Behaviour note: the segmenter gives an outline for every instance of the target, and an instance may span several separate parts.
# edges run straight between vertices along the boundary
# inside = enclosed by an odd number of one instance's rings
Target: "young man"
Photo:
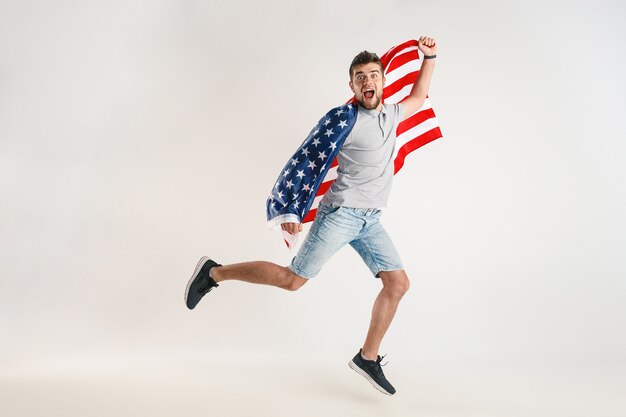
[[[193,309],[204,295],[224,281],[237,280],[274,286],[292,291],[299,289],[319,272],[326,261],[344,245],[349,244],[358,252],[374,276],[381,279],[383,287],[374,303],[369,329],[363,346],[348,365],[365,378],[378,390],[390,396],[396,392],[383,373],[378,353],[381,342],[393,318],[400,300],[409,288],[409,281],[395,247],[380,222],[380,208],[386,206],[392,183],[394,171],[393,156],[398,123],[418,110],[426,98],[435,63],[436,46],[433,38],[423,36],[418,41],[418,47],[424,56],[418,79],[413,86],[410,95],[399,104],[383,104],[382,97],[385,80],[382,65],[376,54],[364,51],[355,57],[350,67],[350,87],[359,106],[356,123],[338,153],[338,176],[321,201],[314,221],[307,236],[291,264],[286,267],[263,261],[248,262],[223,266],[206,257],[201,258],[186,288],[185,299],[188,308]],[[280,227],[293,235],[303,230],[300,223],[285,223]]]

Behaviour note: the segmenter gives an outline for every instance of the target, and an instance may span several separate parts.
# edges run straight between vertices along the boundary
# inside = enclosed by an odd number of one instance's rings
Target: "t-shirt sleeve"
[[[394,129],[398,129],[397,128],[399,124],[403,119],[404,111],[404,105],[401,103],[397,103],[393,104],[392,112],[394,119]]]
[[[398,123],[403,119],[404,113],[404,105],[401,103],[398,103],[394,104],[394,114],[396,118],[396,123]]]

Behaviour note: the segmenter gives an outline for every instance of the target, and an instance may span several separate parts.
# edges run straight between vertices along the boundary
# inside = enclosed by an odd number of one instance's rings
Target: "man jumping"
[[[344,245],[349,244],[356,250],[374,276],[381,279],[383,287],[374,303],[369,329],[363,346],[349,363],[350,367],[365,378],[383,394],[393,395],[396,391],[386,378],[381,367],[382,356],[377,355],[383,338],[394,316],[400,301],[409,288],[409,279],[392,241],[380,222],[381,208],[386,206],[394,174],[394,151],[398,124],[421,108],[426,99],[435,64],[436,44],[433,38],[422,36],[418,41],[418,48],[425,55],[418,76],[408,97],[398,104],[384,104],[382,100],[385,78],[382,63],[376,54],[366,51],[359,53],[352,62],[349,69],[350,79],[349,84],[358,106],[356,122],[337,154],[338,176],[321,200],[313,223],[297,254],[288,267],[261,261],[222,265],[206,257],[200,259],[186,288],[185,299],[188,308],[192,310],[207,293],[224,281],[233,280],[270,285],[292,291],[297,290],[319,273],[323,265]],[[302,232],[302,223],[282,223],[281,228],[291,234]]]

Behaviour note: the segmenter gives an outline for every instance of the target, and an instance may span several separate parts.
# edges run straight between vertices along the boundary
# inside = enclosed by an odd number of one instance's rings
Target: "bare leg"
[[[217,283],[227,280],[238,280],[258,284],[262,284],[274,286],[288,290],[293,291],[297,290],[309,280],[302,278],[286,267],[280,266],[276,264],[264,261],[254,261],[216,267],[211,270],[212,277]]]
[[[367,336],[362,351],[366,359],[375,360],[377,357],[380,345],[385,334],[390,325],[402,297],[409,289],[409,280],[404,270],[394,271],[380,272],[380,276],[383,283],[383,287],[376,299],[373,307],[371,320]]]

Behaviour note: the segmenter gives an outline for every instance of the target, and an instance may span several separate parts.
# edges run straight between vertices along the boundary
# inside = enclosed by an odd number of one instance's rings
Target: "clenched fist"
[[[418,48],[423,54],[428,55],[435,55],[437,51],[437,47],[434,38],[423,36],[421,36],[418,40]]]
[[[282,223],[281,226],[282,229],[293,235],[298,233],[302,231],[302,224],[296,223]]]

